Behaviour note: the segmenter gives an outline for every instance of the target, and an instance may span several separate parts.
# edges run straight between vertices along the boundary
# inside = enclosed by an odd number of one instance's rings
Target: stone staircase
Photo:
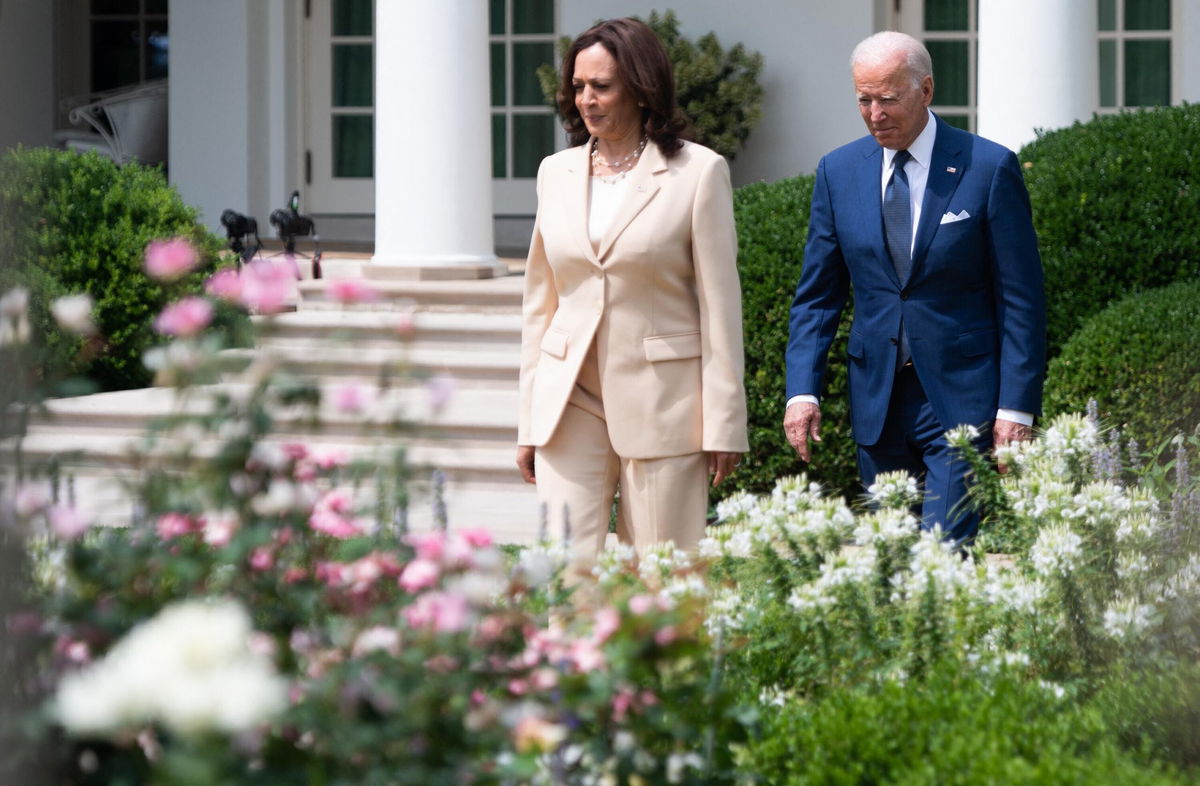
[[[523,483],[514,465],[522,276],[512,275],[485,281],[372,281],[383,297],[370,305],[343,306],[326,299],[326,280],[299,282],[296,311],[258,319],[259,336],[256,348],[228,351],[229,360],[246,364],[269,356],[279,368],[316,380],[327,394],[319,428],[298,417],[277,416],[271,440],[342,448],[355,457],[403,445],[411,467],[415,497],[409,522],[415,529],[431,525],[430,480],[436,468],[444,474],[447,517],[452,527],[487,527],[502,542],[527,543],[537,536],[538,510],[533,487]],[[58,460],[70,494],[102,523],[128,522],[133,506],[119,481],[132,477],[149,458],[135,450],[152,421],[204,401],[204,389],[194,391],[185,403],[169,388],[152,388],[49,401],[45,414],[34,421],[22,445],[26,462]],[[337,390],[352,385],[374,392],[361,417],[336,410]],[[399,433],[385,427],[380,413],[398,412],[415,427]],[[357,276],[357,266],[326,264],[327,277]],[[234,373],[219,388],[236,396],[248,388]],[[200,454],[214,446],[198,443],[193,448]]]

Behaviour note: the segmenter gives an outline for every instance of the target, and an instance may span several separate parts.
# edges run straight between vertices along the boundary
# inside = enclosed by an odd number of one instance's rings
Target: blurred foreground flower
[[[199,262],[199,256],[195,248],[184,238],[172,238],[174,239],[156,241],[149,244],[145,254],[145,269],[150,276],[163,281],[174,281],[194,269]]]
[[[28,319],[28,304],[29,294],[27,289],[23,287],[15,287],[0,297],[0,347],[8,345],[17,345],[27,343],[30,337],[30,325]]]
[[[381,292],[359,278],[333,279],[328,283],[326,291],[328,296],[335,301],[347,305],[351,304],[375,302],[381,298]]]
[[[211,322],[213,315],[212,305],[207,299],[199,297],[187,297],[166,307],[155,320],[154,327],[157,332],[164,335],[183,337],[191,337],[203,331]]]
[[[94,305],[92,297],[87,293],[69,296],[56,299],[51,305],[51,311],[54,318],[62,328],[73,333],[86,336],[95,332],[95,327],[91,317]]]
[[[69,732],[79,735],[108,735],[154,722],[161,722],[172,732],[188,735],[212,731],[236,733],[252,730],[285,707],[287,687],[266,657],[252,653],[248,645],[252,631],[247,613],[234,601],[187,601],[164,608],[156,617],[137,627],[115,645],[103,659],[83,671],[66,676],[60,685],[56,701],[57,717]]]

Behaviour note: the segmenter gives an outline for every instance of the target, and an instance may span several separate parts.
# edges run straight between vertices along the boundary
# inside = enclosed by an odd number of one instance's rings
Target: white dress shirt
[[[916,229],[919,225],[928,176],[936,137],[937,123],[931,111],[927,110],[928,118],[924,128],[907,149],[911,156],[904,169],[909,185],[912,226],[913,230],[910,253],[915,246]],[[884,147],[880,186],[881,205],[885,194],[887,185],[893,174],[893,160],[898,151]],[[1030,427],[1034,421],[1034,416],[1029,413],[1001,408],[997,410],[996,419],[1009,421]],[[817,395],[801,394],[790,398],[786,406],[801,402],[820,404]]]

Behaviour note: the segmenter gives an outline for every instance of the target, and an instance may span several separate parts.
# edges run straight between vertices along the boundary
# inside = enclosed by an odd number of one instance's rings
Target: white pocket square
[[[963,220],[970,218],[970,214],[965,209],[957,213],[947,212],[941,217],[940,224],[945,224]]]

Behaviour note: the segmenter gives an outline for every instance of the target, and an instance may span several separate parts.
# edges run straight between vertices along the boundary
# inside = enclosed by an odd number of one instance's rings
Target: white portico
[[[377,2],[375,13],[375,254],[362,271],[367,278],[480,278],[507,272],[493,252],[490,117],[488,107],[488,18],[486,4],[467,0],[444,2]]]
[[[1099,72],[1097,54],[1097,0],[980,0],[978,27],[978,133],[1015,151],[1035,139],[1037,129],[1056,129],[1089,119],[1099,105]]]

